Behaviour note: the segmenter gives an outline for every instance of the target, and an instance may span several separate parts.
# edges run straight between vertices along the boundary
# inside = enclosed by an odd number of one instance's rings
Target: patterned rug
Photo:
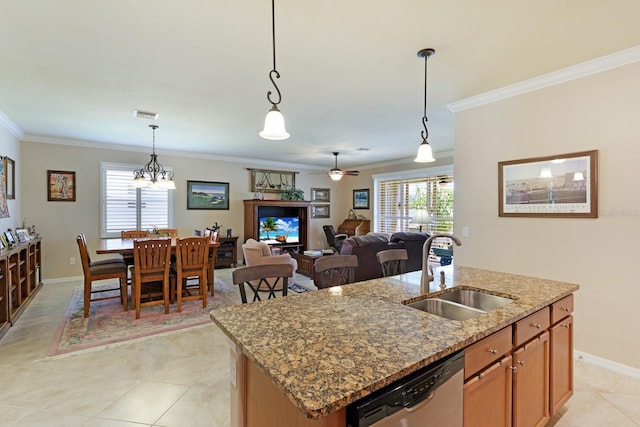
[[[91,304],[89,318],[83,318],[83,288],[75,288],[66,312],[52,344],[49,349],[48,356],[56,356],[84,350],[92,350],[129,342],[211,323],[209,312],[213,309],[241,303],[237,286],[228,285],[216,278],[215,283],[215,294],[213,298],[209,295],[207,299],[207,308],[203,310],[201,301],[184,301],[182,305],[182,313],[177,313],[175,304],[171,304],[169,314],[164,314],[164,306],[144,307],[141,312],[141,319],[135,320],[135,311],[124,312],[119,299],[98,301]]]

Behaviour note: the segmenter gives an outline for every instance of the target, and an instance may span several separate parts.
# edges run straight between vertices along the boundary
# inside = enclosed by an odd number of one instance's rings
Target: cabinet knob
[[[568,324],[563,324],[562,326],[566,328],[569,328],[571,326]]]
[[[520,366],[525,366],[525,362],[523,361],[518,361],[518,364],[522,365]]]
[[[495,355],[497,354],[497,350],[495,349],[489,349],[490,354]]]
[[[539,324],[533,324],[532,326],[536,328],[536,329],[540,329],[541,327],[541,325]]]
[[[517,371],[517,367],[513,366],[511,366],[511,369],[513,373],[516,373]]]
[[[569,312],[569,308],[567,307],[563,307],[562,310],[566,312]]]

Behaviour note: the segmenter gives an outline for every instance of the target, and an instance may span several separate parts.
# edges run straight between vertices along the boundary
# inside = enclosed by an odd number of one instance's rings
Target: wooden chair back
[[[157,229],[157,234],[161,236],[167,236],[171,238],[177,238],[178,236],[178,229],[172,228],[166,228],[162,229]]]
[[[245,284],[254,292],[253,301],[261,301],[259,292],[268,292],[268,299],[275,298],[275,292],[278,288],[282,288],[282,296],[286,296],[288,288],[288,279],[293,275],[293,266],[288,263],[284,264],[270,264],[258,265],[236,269],[232,274],[232,279],[233,283],[239,285],[242,303],[247,303]]]
[[[314,280],[315,284],[319,289],[353,283],[355,275],[355,270],[358,266],[358,260],[356,255],[330,255],[321,257],[315,260],[314,264],[315,274]]]
[[[121,233],[121,239],[128,239],[145,238],[149,237],[149,232],[146,230],[122,230]]]
[[[136,319],[140,319],[140,310],[141,306],[149,306],[163,304],[167,315],[169,311],[169,278],[171,247],[171,239],[165,238],[151,239],[134,240],[134,262],[132,286],[136,311]],[[141,302],[142,290],[143,285],[154,282],[161,283],[161,293],[162,299],[151,300],[143,303]]]
[[[408,254],[406,249],[390,249],[377,252],[376,256],[381,266],[383,277],[401,274],[405,272],[406,268],[406,262],[408,259]]]
[[[209,262],[209,251],[210,239],[207,235],[206,237],[190,237],[178,239],[176,243],[176,257],[177,311],[181,312],[182,300],[202,300],[202,305],[205,309],[207,305],[207,284],[208,278],[207,269]],[[187,279],[192,279],[198,277],[198,282],[197,286],[187,286]],[[191,294],[183,295],[187,292],[192,292],[196,289],[198,290],[197,294]]]
[[[92,263],[90,257],[87,247],[85,234],[81,234],[76,237],[79,250],[84,277],[84,303],[83,312],[84,318],[89,317],[90,303],[96,301],[119,298],[124,307],[124,311],[128,311],[127,288],[127,266],[122,260],[118,259],[105,260]],[[102,287],[96,291],[92,287],[93,282],[106,279],[118,279],[120,285],[116,288],[112,287]],[[92,296],[107,293],[111,293],[107,296],[97,297]],[[114,295],[112,291],[119,291],[119,294]]]

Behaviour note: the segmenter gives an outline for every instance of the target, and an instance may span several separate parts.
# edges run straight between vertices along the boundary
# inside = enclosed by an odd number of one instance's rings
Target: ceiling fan
[[[337,160],[339,152],[332,152],[335,157],[335,166],[328,173],[329,177],[333,180],[335,181],[339,181],[342,177],[343,176],[347,175],[354,176],[358,176],[360,172],[356,170],[348,171],[344,171],[338,168],[337,164]]]

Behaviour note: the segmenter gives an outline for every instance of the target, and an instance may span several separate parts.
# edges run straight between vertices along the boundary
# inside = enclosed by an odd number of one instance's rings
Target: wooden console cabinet
[[[277,245],[286,251],[294,251],[301,252],[309,248],[308,243],[310,240],[309,236],[310,210],[310,201],[268,200],[248,199],[244,201],[244,240],[251,238],[258,240],[260,235],[260,227],[259,220],[261,217],[274,216],[297,216],[299,223],[299,243],[288,243],[284,242]]]
[[[15,322],[41,287],[41,239],[39,237],[24,243],[20,243],[15,246],[0,250],[0,337],[2,337]]]
[[[219,246],[217,249],[217,253],[215,263],[215,268],[222,267],[235,267],[237,264],[237,244],[238,236],[234,237],[218,237]]]

